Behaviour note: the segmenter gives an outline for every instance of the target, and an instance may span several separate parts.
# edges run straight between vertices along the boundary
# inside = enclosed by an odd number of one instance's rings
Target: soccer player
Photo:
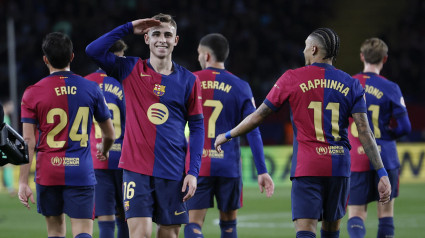
[[[114,131],[109,111],[102,93],[97,84],[77,75],[70,71],[70,64],[74,57],[72,43],[69,37],[62,33],[56,32],[46,35],[42,45],[44,55],[43,59],[51,74],[25,90],[21,104],[21,120],[23,124],[23,138],[28,143],[30,163],[20,167],[19,188],[19,200],[29,209],[29,200],[34,203],[33,193],[27,182],[34,153],[36,150],[36,174],[37,210],[46,218],[48,237],[65,237],[66,230],[65,213],[71,218],[73,236],[77,238],[91,238],[93,229],[94,187],[96,182],[90,150],[89,131],[92,125],[93,116],[99,124],[102,134],[102,142],[98,145],[97,158],[103,160],[107,158],[108,152],[114,141]],[[36,140],[36,129],[40,136]]]
[[[178,237],[181,224],[188,223],[188,214],[185,202],[193,196],[196,189],[204,138],[204,131],[202,109],[202,99],[199,79],[186,69],[172,61],[172,53],[179,40],[176,23],[170,15],[164,14],[158,14],[152,18],[136,20],[120,26],[102,36],[87,46],[86,52],[106,73],[122,82],[126,99],[126,128],[119,167],[124,169],[123,178],[124,207],[131,237],[150,237],[152,230],[152,221],[158,224],[157,237]],[[143,35],[145,43],[150,47],[150,59],[143,60],[138,57],[118,57],[107,51],[116,40],[130,34]],[[191,160],[189,170],[185,176],[185,160],[187,144],[184,132],[185,125],[188,120],[190,131],[190,152]]]
[[[224,65],[229,53],[229,47],[227,39],[222,34],[214,33],[205,36],[201,39],[198,48],[198,60],[203,70],[194,73],[201,80],[204,120],[204,128],[206,128],[203,156],[198,181],[198,187],[193,198],[187,202],[189,211],[189,223],[185,228],[185,238],[203,237],[200,233],[208,208],[214,207],[214,195],[217,201],[217,206],[220,211],[220,226],[222,237],[237,237],[236,221],[237,211],[241,206],[242,181],[241,174],[241,166],[239,137],[223,146],[223,153],[217,153],[213,147],[216,133],[229,130],[234,127],[248,115],[255,111],[254,99],[248,83],[240,79],[226,70]],[[265,187],[268,198],[274,193],[274,184],[265,165],[262,140],[260,132],[258,127],[246,135],[251,147],[258,174],[258,182],[261,193]]]
[[[394,204],[394,199],[398,196],[400,164],[396,147],[396,139],[410,132],[411,126],[402,94],[398,85],[379,75],[388,57],[388,48],[385,42],[377,38],[371,38],[365,40],[361,46],[360,51],[360,58],[364,65],[363,72],[352,76],[358,79],[365,90],[367,110],[367,114],[370,126],[375,136],[382,160],[389,177],[390,182],[392,186],[391,201],[385,204],[377,206],[379,222],[377,238],[394,237],[394,224],[393,220]],[[378,180],[376,175],[372,169],[367,156],[359,140],[355,125],[350,121],[349,139],[353,148],[350,152],[352,160],[351,167],[351,172],[350,195],[348,205],[348,213],[349,219],[347,223],[347,229],[350,236],[354,238],[365,237],[366,229],[364,225],[367,215],[367,204],[379,199],[376,187]],[[393,128],[390,125],[390,120],[394,118],[397,122],[397,126]]]
[[[95,187],[95,215],[98,219],[99,233],[99,238],[113,238],[115,233],[115,222],[118,228],[118,238],[129,238],[127,223],[125,219],[122,197],[122,169],[117,167],[120,159],[125,129],[125,100],[123,92],[122,85],[115,79],[106,75],[105,71],[100,69],[95,72],[86,76],[86,79],[96,82],[102,90],[106,101],[112,116],[112,120],[115,132],[115,142],[110,151],[108,160],[101,160],[93,159],[93,162],[97,183]],[[95,120],[91,132],[91,150],[93,158],[95,158],[96,152],[96,145],[101,142],[101,135],[99,126]],[[117,40],[111,47],[109,51],[120,57],[124,57],[124,51],[128,48],[123,40]]]
[[[285,102],[289,102],[294,133],[294,140],[291,172],[292,188],[291,196],[292,204],[292,218],[295,224],[296,232],[296,237],[316,237],[315,233],[318,220],[322,219],[321,237],[339,237],[339,228],[341,219],[345,214],[345,210],[349,188],[350,164],[350,146],[347,133],[348,120],[351,115],[357,126],[360,140],[370,161],[377,171],[380,178],[378,189],[381,203],[387,203],[390,197],[391,187],[380,157],[377,146],[367,120],[363,89],[358,80],[354,79],[344,72],[335,68],[332,64],[339,50],[339,37],[334,31],[328,28],[319,28],[312,32],[306,39],[304,53],[306,66],[293,70],[286,71],[277,81],[267,96],[263,104],[253,113],[247,117],[235,128],[218,136],[215,143],[216,149],[221,152],[220,145],[255,128],[271,113],[278,110]]]

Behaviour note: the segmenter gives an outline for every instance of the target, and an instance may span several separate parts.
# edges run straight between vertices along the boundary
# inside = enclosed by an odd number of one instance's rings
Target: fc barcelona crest
[[[166,86],[158,84],[155,84],[154,90],[153,91],[155,95],[159,96],[163,96],[165,93],[165,88]]]

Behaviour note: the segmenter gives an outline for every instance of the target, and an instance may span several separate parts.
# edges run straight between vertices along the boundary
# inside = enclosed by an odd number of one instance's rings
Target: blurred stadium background
[[[399,85],[404,95],[412,126],[412,132],[399,140],[399,154],[402,165],[400,198],[396,202],[395,220],[397,237],[423,237],[422,226],[424,217],[425,172],[424,168],[425,144],[425,81],[422,77],[425,73],[425,0],[376,0],[372,1],[364,0],[222,0],[210,1],[188,0],[164,0],[160,1],[136,0],[65,0],[59,1],[37,0],[0,0],[0,101],[3,103],[12,98],[16,109],[12,117],[12,125],[20,132],[19,109],[21,97],[26,87],[46,76],[49,72],[42,61],[41,41],[46,34],[53,31],[61,31],[69,34],[74,44],[75,58],[71,65],[72,72],[85,76],[98,68],[85,54],[85,46],[101,35],[117,26],[136,19],[150,17],[160,12],[172,14],[177,21],[180,40],[173,54],[174,61],[193,71],[200,70],[197,60],[197,45],[200,38],[207,33],[220,32],[229,39],[231,52],[226,65],[227,69],[250,83],[257,105],[261,104],[270,89],[278,77],[288,69],[304,66],[303,50],[305,37],[313,30],[319,27],[332,27],[341,37],[341,48],[335,66],[351,74],[362,71],[362,65],[359,59],[359,48],[364,39],[377,36],[386,41],[389,47],[389,59],[382,74]],[[260,128],[266,148],[267,165],[278,187],[273,198],[267,199],[257,191],[255,170],[251,162],[249,148],[243,148],[244,192],[245,207],[240,211],[239,226],[240,237],[293,237],[295,233],[291,222],[288,172],[290,164],[288,160],[292,152],[292,129],[290,125],[288,108],[284,107],[265,122]],[[45,226],[43,217],[37,214],[34,207],[29,213],[21,206],[16,198],[10,198],[5,189],[0,188],[0,237],[45,237]],[[148,57],[149,52],[141,37],[133,36],[124,39],[129,45],[128,55]],[[208,215],[206,237],[218,237],[217,214],[212,209]],[[375,236],[377,222],[373,205],[367,224],[369,237]],[[344,223],[340,237],[347,237]]]

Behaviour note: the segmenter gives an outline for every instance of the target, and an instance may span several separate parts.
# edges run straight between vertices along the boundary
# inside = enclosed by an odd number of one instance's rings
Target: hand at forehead
[[[147,19],[141,19],[133,21],[132,23],[134,31],[134,34],[144,34],[148,32],[150,28],[156,26],[158,26],[162,23],[158,20],[157,20],[149,18]]]

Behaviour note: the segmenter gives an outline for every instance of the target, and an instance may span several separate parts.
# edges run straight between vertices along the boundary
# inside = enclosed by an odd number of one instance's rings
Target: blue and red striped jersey
[[[91,152],[93,159],[94,169],[119,169],[118,166],[119,160],[121,156],[122,146],[125,130],[125,99],[122,86],[117,80],[111,77],[107,76],[103,70],[100,69],[95,72],[86,76],[85,78],[98,84],[102,91],[111,114],[115,133],[115,141],[109,152],[109,156],[107,160],[101,161],[96,158],[97,149],[95,145],[102,142],[102,136],[100,128],[97,122],[94,119],[90,137],[91,143]]]
[[[134,172],[156,177],[174,180],[180,180],[185,172],[185,160],[187,144],[184,132],[187,121],[198,121],[203,119],[202,108],[202,99],[199,78],[185,68],[173,62],[173,72],[168,75],[163,75],[155,71],[151,65],[149,59],[143,60],[138,57],[119,57],[108,51],[114,42],[129,34],[133,34],[133,23],[129,22],[116,28],[100,37],[87,46],[86,52],[108,75],[121,81],[126,99],[126,127],[121,158],[118,167]],[[202,141],[195,149],[197,153],[191,153],[191,162],[189,174],[198,176],[203,142],[203,136]]]
[[[193,73],[199,77],[201,82],[203,113],[204,117],[205,139],[199,176],[210,176],[237,177],[241,177],[241,164],[240,141],[239,137],[233,139],[227,143],[222,145],[223,152],[219,153],[215,150],[214,145],[215,139],[218,134],[223,133],[235,127],[247,116],[256,110],[252,93],[249,84],[224,69],[208,68],[204,70]],[[257,144],[257,146],[251,146],[255,163],[257,167],[258,174],[266,173],[267,171],[264,160],[263,147],[260,133],[258,127],[250,134],[255,134],[256,138],[248,142]]]
[[[97,84],[69,71],[54,72],[25,90],[21,104],[21,122],[36,124],[39,131],[38,143],[36,147],[36,183],[43,185],[66,185],[79,186],[94,185],[96,181],[94,174],[92,158],[90,152],[90,144],[89,135],[93,117],[98,121],[104,121],[110,118],[110,114],[102,93]]]
[[[360,83],[349,75],[331,65],[322,63],[314,63],[314,64],[285,72],[277,81],[267,96],[264,103],[276,112],[284,102],[289,101],[291,119],[294,131],[294,139],[291,174],[291,178],[305,176],[350,176],[350,147],[347,130],[349,123],[349,118],[353,113],[366,112],[366,107],[364,99],[364,90]]]
[[[391,119],[403,117],[407,114],[407,110],[405,104],[401,91],[398,85],[377,74],[368,72],[366,73],[360,73],[353,76],[354,78],[358,79],[365,89],[365,93],[367,109],[367,114],[370,127],[373,132],[374,133],[384,166],[387,169],[392,169],[399,168],[400,164],[396,147],[396,141],[391,135],[389,128]],[[350,120],[349,140],[353,148],[350,153],[352,160],[351,170],[355,172],[361,172],[374,169],[370,163],[358,138],[358,133],[354,122]]]

